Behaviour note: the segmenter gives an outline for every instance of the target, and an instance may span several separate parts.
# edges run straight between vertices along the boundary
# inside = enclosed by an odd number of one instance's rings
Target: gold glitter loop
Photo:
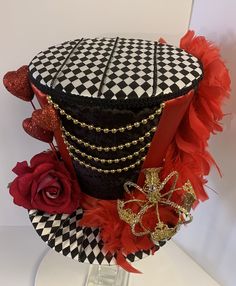
[[[170,239],[177,232],[180,225],[188,223],[192,221],[192,215],[189,213],[196,198],[193,188],[189,180],[180,188],[176,188],[177,181],[179,175],[177,171],[172,171],[162,182],[160,179],[159,174],[162,168],[150,168],[144,170],[145,176],[145,182],[143,188],[142,188],[134,183],[129,181],[124,184],[124,189],[128,194],[132,195],[132,199],[124,201],[122,200],[118,200],[117,207],[120,218],[130,225],[132,233],[137,236],[150,235],[152,240],[158,242],[162,240]],[[160,220],[159,207],[160,204],[169,206],[178,214],[178,223],[172,227]],[[148,209],[156,206],[157,223],[153,231],[146,229],[143,224],[142,219]],[[180,205],[171,200],[172,194],[179,189],[184,191],[183,203]],[[145,195],[145,199],[141,200],[136,199],[133,194],[129,189],[129,187],[134,188]],[[137,203],[141,209],[136,213],[131,210],[132,209],[126,207],[126,205],[132,203]],[[161,192],[172,177],[174,179],[169,191],[164,193]],[[139,225],[139,231],[136,230]],[[140,226],[142,230],[140,232]]]

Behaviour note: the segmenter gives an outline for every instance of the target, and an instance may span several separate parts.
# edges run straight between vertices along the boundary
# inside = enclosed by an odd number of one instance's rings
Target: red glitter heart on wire
[[[29,78],[28,76],[29,70],[27,65],[24,65],[16,71],[11,71],[5,74],[4,78],[3,79],[3,83],[6,88],[10,93],[19,98],[25,101],[30,101],[33,99],[34,95],[33,91],[30,85]]]
[[[32,121],[37,125],[44,129],[51,131],[54,131],[60,127],[60,121],[56,111],[51,105],[46,105],[43,109],[39,109],[34,111],[32,114]]]
[[[22,123],[23,128],[27,134],[28,134],[34,138],[35,138],[39,140],[47,143],[51,143],[53,140],[53,132],[46,130],[37,125],[32,119],[33,118],[26,118]]]

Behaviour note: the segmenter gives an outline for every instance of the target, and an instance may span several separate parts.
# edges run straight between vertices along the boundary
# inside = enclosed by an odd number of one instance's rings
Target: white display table
[[[144,273],[142,274],[131,274],[129,280],[129,286],[141,286],[145,285],[152,286],[189,286],[187,285],[196,286],[219,286],[219,284],[213,280],[210,276],[183,251],[173,242],[169,241],[166,245],[159,250],[155,255],[132,264]],[[57,253],[54,251],[50,250],[44,258],[39,266],[38,271],[36,275],[35,286],[72,286],[85,285],[89,269],[89,265],[75,261]]]

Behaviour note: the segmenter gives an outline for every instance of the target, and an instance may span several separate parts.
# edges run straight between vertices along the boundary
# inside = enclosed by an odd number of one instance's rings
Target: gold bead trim
[[[108,174],[112,174],[117,173],[126,172],[131,169],[133,169],[137,166],[141,164],[145,159],[145,156],[143,157],[139,160],[134,163],[123,168],[113,169],[104,169],[98,168],[89,164],[88,164],[83,161],[79,159],[71,152],[69,152],[69,154],[75,161],[79,162],[79,164],[87,168],[89,168],[96,171],[100,173]]]
[[[156,116],[161,114],[163,109],[165,105],[165,103],[161,103],[160,108],[157,109],[154,113],[149,115],[148,117],[143,119],[139,122],[136,122],[132,124],[129,124],[123,127],[108,129],[110,128],[103,128],[98,126],[90,125],[84,122],[82,122],[73,117],[67,113],[66,112],[65,110],[59,107],[59,105],[53,102],[51,96],[47,96],[48,103],[53,105],[56,110],[59,110],[59,113],[62,115],[66,116],[67,121],[68,120],[70,120],[76,125],[80,125],[80,127],[89,129],[90,130],[94,130],[99,133],[99,132],[108,133],[112,133],[114,134],[118,132],[124,132],[128,130],[130,131],[131,130],[135,127],[136,128],[140,127],[142,123],[142,125],[146,125],[150,120],[154,120]]]
[[[157,130],[157,126],[152,128],[141,137],[138,138],[138,139],[122,144],[116,146],[108,147],[97,146],[84,141],[82,139],[78,139],[77,137],[73,135],[69,132],[62,126],[62,131],[65,133],[63,134],[67,136],[71,139],[79,144],[89,148],[92,150],[96,150],[100,152],[104,151],[107,152],[113,151],[114,152],[118,150],[122,150],[122,149],[131,147],[132,145],[136,145],[140,142],[144,142],[145,138],[150,137],[152,133],[153,133]]]
[[[146,144],[145,146],[141,148],[137,151],[132,154],[128,155],[129,156],[113,159],[103,159],[96,157],[94,157],[83,152],[72,145],[64,138],[64,142],[67,146],[67,148],[69,152],[72,150],[79,154],[83,157],[93,161],[102,163],[103,164],[105,163],[110,164],[124,162],[128,160],[132,160],[133,158],[138,156],[145,151],[146,148],[150,147],[151,143]]]

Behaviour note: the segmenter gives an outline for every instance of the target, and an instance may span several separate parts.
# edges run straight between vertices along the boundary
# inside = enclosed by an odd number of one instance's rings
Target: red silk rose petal
[[[26,191],[30,188],[26,188],[24,189],[25,193],[23,193],[21,189],[21,185],[19,183],[18,176],[10,185],[9,192],[13,198],[13,200],[15,204],[23,207],[27,209],[31,209],[32,207],[30,197],[30,193],[29,193]]]
[[[25,101],[30,101],[33,99],[34,95],[33,91],[30,84],[28,76],[28,66],[24,65],[16,71],[11,71],[5,74],[4,78],[3,79],[3,83],[6,88],[10,93],[19,98]]]
[[[32,119],[36,124],[42,128],[50,131],[54,131],[59,128],[60,128],[60,121],[56,111],[51,105],[47,105],[42,109],[35,110],[32,115]]]
[[[34,156],[31,160],[30,167],[27,168],[27,162],[18,163],[14,169],[20,174],[16,178],[10,185],[10,194],[14,197],[14,201],[16,204],[28,209],[37,209],[52,214],[70,214],[78,208],[79,204],[80,189],[77,180],[73,180],[64,163],[60,161],[54,156],[53,152],[49,151],[50,152],[43,152]]]
[[[34,123],[31,118],[26,118],[23,122],[22,124],[24,129],[26,133],[35,138],[39,140],[47,143],[51,143],[53,140],[53,132],[43,129]]]
[[[11,170],[17,175],[22,175],[26,173],[26,172],[30,172],[31,170],[31,169],[28,165],[27,161],[22,161],[24,162],[17,162],[16,166]]]
[[[53,152],[49,151],[47,151],[42,152],[33,156],[30,161],[30,167],[33,168],[34,168],[39,165],[45,162],[49,163],[53,163],[55,160]]]

